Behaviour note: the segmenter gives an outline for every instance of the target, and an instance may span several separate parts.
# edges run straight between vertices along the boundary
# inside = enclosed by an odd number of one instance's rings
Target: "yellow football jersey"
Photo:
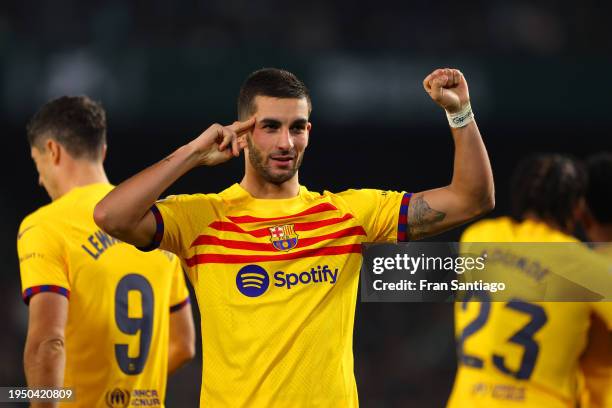
[[[302,186],[297,197],[286,199],[255,199],[237,183],[220,193],[172,196],[158,202],[152,210],[158,222],[157,239],[161,239],[161,247],[178,254],[183,261],[200,305],[203,354],[203,377],[200,403],[201,407],[357,407],[358,401],[353,366],[352,338],[359,272],[362,260],[361,243],[365,241],[392,241],[405,239],[409,194],[376,190],[351,190],[336,194],[310,192]]]
[[[457,302],[455,306],[455,328],[458,356],[458,370],[448,407],[575,407],[579,397],[579,360],[587,342],[591,313],[597,313],[612,329],[612,308],[609,302],[527,302],[517,298],[507,302]],[[462,236],[462,242],[578,242],[575,238],[550,228],[543,223],[527,220],[518,224],[509,218],[503,218],[481,221],[469,227]]]
[[[65,334],[66,364],[64,386],[74,388],[76,400],[62,405],[75,408],[145,406],[163,407],[164,403],[168,361],[169,313],[187,304],[189,299],[179,259],[170,253],[161,250],[146,254],[109,236],[98,228],[93,221],[93,208],[113,187],[108,184],[93,184],[77,188],[26,217],[20,227],[17,243],[24,300],[28,303],[30,298],[39,292],[53,292],[69,297],[68,319]]]
[[[591,326],[589,334],[589,343],[582,358],[581,365],[585,380],[585,395],[581,407],[590,408],[612,408],[612,353],[610,329],[598,315],[592,316]],[[596,249],[599,253],[612,258],[612,243],[597,245]]]

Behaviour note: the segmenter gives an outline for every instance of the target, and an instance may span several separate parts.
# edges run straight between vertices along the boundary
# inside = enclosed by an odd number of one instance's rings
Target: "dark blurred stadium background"
[[[415,191],[449,183],[452,169],[453,145],[443,112],[432,103],[421,87],[422,78],[436,67],[450,66],[462,69],[470,86],[473,106],[493,163],[497,192],[496,215],[507,214],[510,194],[508,182],[513,166],[527,153],[558,151],[581,157],[606,149],[612,150],[610,100],[612,37],[609,21],[612,3],[603,0],[569,1],[515,1],[431,2],[316,0],[306,2],[225,0],[197,1],[93,1],[61,0],[42,2],[4,0],[0,6],[0,123],[2,127],[2,179],[0,202],[0,262],[5,266],[0,281],[0,299],[5,318],[0,343],[0,386],[23,385],[22,353],[28,312],[21,300],[15,241],[20,219],[48,201],[31,162],[24,127],[29,116],[45,101],[63,94],[87,94],[102,102],[108,111],[109,131],[108,177],[115,183],[156,161],[215,122],[228,123],[235,119],[235,97],[246,74],[263,66],[276,66],[292,70],[310,86],[314,105],[312,139],[300,174],[302,183],[315,191],[365,187]],[[379,304],[358,304],[355,329],[355,368],[363,407],[441,407],[449,394],[455,370],[451,304]],[[168,192],[215,192],[240,179],[243,161],[237,160],[220,167],[193,171]],[[201,366],[200,356],[169,380],[168,407],[197,407]],[[458,240],[460,229],[435,239]]]

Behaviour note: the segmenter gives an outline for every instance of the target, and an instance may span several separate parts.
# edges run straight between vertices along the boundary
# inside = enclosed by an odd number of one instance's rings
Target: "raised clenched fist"
[[[452,114],[458,112],[469,103],[469,93],[467,83],[462,73],[458,69],[445,68],[443,69],[437,69],[430,74],[424,79],[423,84],[426,91],[434,101],[448,112]]]

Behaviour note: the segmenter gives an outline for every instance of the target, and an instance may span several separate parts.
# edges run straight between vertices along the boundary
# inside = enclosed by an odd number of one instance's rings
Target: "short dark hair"
[[[612,174],[612,153],[600,153],[587,159],[586,164],[589,179],[586,194],[586,203],[593,216],[598,222],[606,224],[612,223],[612,190],[611,186]]]
[[[573,221],[575,208],[584,196],[586,190],[587,178],[585,169],[581,164],[572,158],[558,154],[541,154],[528,157],[520,162],[515,171],[512,182],[512,189],[511,193],[513,217],[522,221],[527,213],[532,213],[540,219],[553,221],[562,228],[566,227],[568,223]]]
[[[103,146],[106,142],[106,114],[101,104],[92,100],[86,96],[62,96],[43,105],[40,109],[30,120],[27,125],[27,135],[30,146],[40,146],[41,138],[47,136],[57,141],[75,158],[85,158],[95,160],[101,158]]]
[[[297,76],[290,72],[285,70],[274,68],[263,68],[250,74],[245,81],[240,89],[237,106],[239,119],[243,120],[247,118],[257,110],[254,101],[256,96],[265,96],[279,98],[295,98],[297,99],[306,98],[308,105],[309,115],[312,109],[311,101],[308,89],[302,81]]]

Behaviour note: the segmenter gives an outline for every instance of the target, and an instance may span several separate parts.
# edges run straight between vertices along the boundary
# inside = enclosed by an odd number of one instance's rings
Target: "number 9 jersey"
[[[579,363],[588,341],[588,333],[592,314],[599,316],[612,331],[612,302],[530,302],[514,299],[508,302],[492,302],[464,301],[455,303],[455,328],[458,358],[458,369],[453,390],[448,404],[450,408],[467,407],[576,407],[583,387]],[[579,242],[574,238],[552,229],[542,223],[529,220],[517,223],[506,217],[497,219],[481,221],[468,228],[460,239],[464,242]],[[486,300],[479,294],[477,300]]]
[[[74,388],[76,401],[64,404],[71,407],[124,407],[131,405],[162,407],[164,403],[168,362],[169,314],[187,304],[189,299],[179,260],[172,254],[162,251],[145,253],[106,234],[97,227],[93,220],[93,208],[113,187],[108,184],[94,184],[77,188],[26,217],[20,227],[17,243],[24,301],[28,303],[31,297],[41,292],[53,292],[69,298],[68,318],[65,333],[66,362],[65,367],[64,386]]]

